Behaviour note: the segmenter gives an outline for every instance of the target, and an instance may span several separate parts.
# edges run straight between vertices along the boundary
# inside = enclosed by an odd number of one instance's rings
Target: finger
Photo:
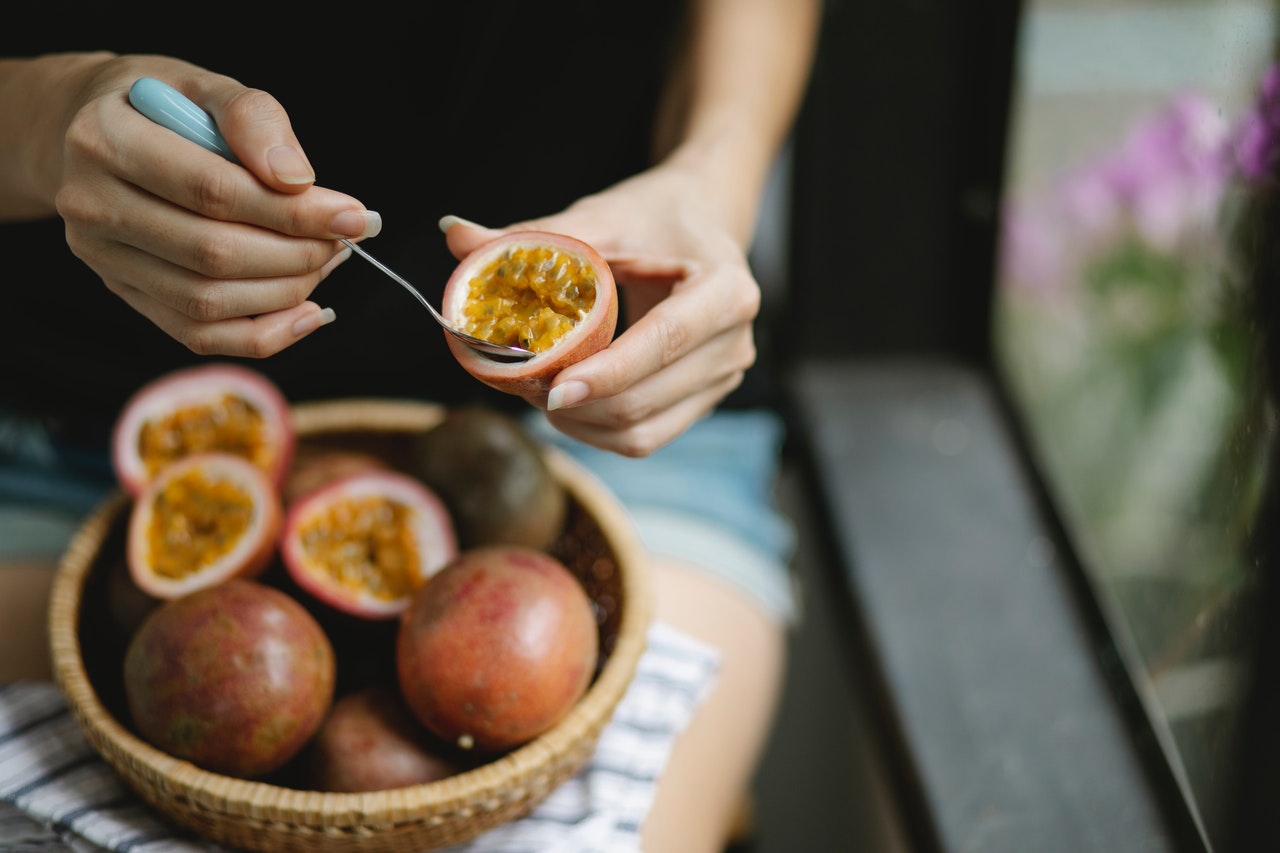
[[[224,279],[257,277],[268,278],[312,274],[330,260],[342,247],[334,240],[290,236],[271,229],[237,222],[213,222],[195,213],[170,205],[150,203],[139,206],[127,222],[118,223],[119,230],[113,237],[142,251],[203,276]]]
[[[113,250],[101,251],[95,257],[95,268],[106,278],[147,294],[150,298],[170,309],[193,320],[208,322],[267,313],[297,306],[305,301],[333,265],[298,276],[240,279],[220,279],[203,276],[127,246],[115,246]]]
[[[485,243],[501,235],[505,231],[486,227],[454,215],[446,215],[439,220],[438,226],[446,238],[446,244],[454,257],[460,260]]]
[[[212,322],[197,321],[164,305],[140,290],[116,283],[108,283],[109,287],[118,294],[132,307],[171,337],[198,355],[217,355],[264,359],[279,352],[336,319],[332,309],[323,309],[311,302],[253,317],[242,317]]]
[[[571,407],[558,406],[551,411],[559,411],[579,421],[612,430],[624,430],[676,405],[682,400],[709,387],[720,387],[727,383],[735,386],[741,382],[746,370],[753,364],[757,353],[750,330],[733,329],[718,336],[676,363],[640,380],[617,395],[596,399]],[[546,406],[546,397],[540,401],[529,399],[530,404]]]
[[[381,227],[381,219],[352,196],[322,187],[296,187],[291,195],[283,196],[241,165],[234,164],[131,111],[121,119],[131,123],[129,142],[114,153],[117,174],[125,181],[151,195],[209,219],[249,223],[284,234],[330,239],[374,236]]]
[[[220,75],[202,75],[194,82],[194,92],[186,93],[212,115],[219,129],[241,162],[258,180],[275,190],[283,192],[302,192],[315,182],[315,173],[294,132],[285,109],[273,96],[264,91],[245,87],[233,79]]]
[[[731,379],[727,379],[702,391],[684,398],[674,405],[642,421],[619,430],[576,420],[566,413],[550,412],[548,416],[550,423],[563,433],[595,447],[633,458],[638,458],[650,455],[676,438],[695,422],[710,413],[720,401],[738,385]]]
[[[721,266],[712,274],[698,274],[674,287],[668,295],[614,340],[607,348],[565,369],[555,378],[550,399],[557,400],[557,389],[570,382],[582,382],[589,392],[578,399],[598,400],[620,394],[630,386],[680,360],[726,330],[749,328],[759,310],[760,302],[759,288],[745,268]]]

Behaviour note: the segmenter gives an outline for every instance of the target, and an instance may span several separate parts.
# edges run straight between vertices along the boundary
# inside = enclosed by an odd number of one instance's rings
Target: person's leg
[[[50,589],[55,573],[54,560],[34,557],[8,558],[0,553],[0,624],[3,628],[0,638],[0,684],[29,680],[50,680],[51,674],[46,619]]]
[[[691,570],[669,559],[655,564],[656,618],[716,648],[722,656],[718,680],[684,733],[677,740],[642,834],[644,853],[718,853],[724,849],[739,808],[748,794],[754,773],[771,730],[785,670],[787,628],[744,592],[698,569]]]
[[[654,563],[657,620],[714,647],[720,653],[720,669],[714,685],[675,744],[642,832],[644,853],[721,853],[750,787],[775,717],[785,668],[788,632],[800,616],[788,566],[792,545],[792,526],[775,508],[772,493],[783,436],[780,419],[765,411],[719,412],[694,425],[677,440],[645,459],[625,459],[566,440],[536,416],[528,422],[540,437],[567,452],[602,479],[627,508]]]
[[[60,556],[86,514],[114,488],[114,480],[106,454],[91,453],[64,445],[49,434],[39,419],[17,415],[0,406],[0,685],[19,680],[48,680],[51,676],[47,631],[47,614],[50,591]]]

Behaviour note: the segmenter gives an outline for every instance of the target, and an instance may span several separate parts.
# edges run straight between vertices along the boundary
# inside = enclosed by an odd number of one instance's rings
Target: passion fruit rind
[[[216,363],[175,370],[144,385],[126,402],[114,426],[112,462],[117,478],[126,491],[136,496],[167,464],[197,453],[224,452],[242,456],[264,470],[275,485],[280,486],[291,463],[296,440],[291,410],[282,391],[266,376],[251,369],[231,364]]]

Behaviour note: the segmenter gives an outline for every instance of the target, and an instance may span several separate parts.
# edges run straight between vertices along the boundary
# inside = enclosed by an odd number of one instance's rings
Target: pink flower
[[[1254,110],[1244,118],[1237,132],[1233,147],[1236,163],[1242,175],[1249,180],[1259,180],[1273,174],[1280,157],[1280,64],[1269,67],[1262,79],[1258,100]]]
[[[1076,279],[1080,267],[1133,236],[1158,252],[1173,252],[1186,245],[1201,245],[1205,236],[1212,236],[1224,193],[1233,175],[1232,132],[1212,103],[1197,93],[1187,91],[1172,98],[1164,107],[1134,126],[1118,146],[1060,178],[1048,199],[1006,213],[1002,260],[1009,281],[1045,293]],[[1280,96],[1280,77],[1273,87]]]

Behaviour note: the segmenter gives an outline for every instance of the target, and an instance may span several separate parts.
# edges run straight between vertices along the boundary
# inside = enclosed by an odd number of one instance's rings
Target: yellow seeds
[[[465,324],[463,330],[472,336],[507,346],[519,346],[537,353],[547,350],[584,318],[594,304],[596,296],[596,277],[592,268],[573,255],[542,246],[516,246],[494,260],[470,280],[468,299],[464,309]]]
[[[257,408],[242,398],[226,395],[221,400],[179,409],[144,424],[139,435],[139,454],[146,461],[152,477],[168,463],[182,457],[208,451],[222,451],[236,454],[264,467],[269,461],[270,449],[264,438],[264,417]]]
[[[174,480],[156,497],[149,533],[149,547],[155,573],[163,577],[178,579],[193,573],[229,553],[241,539],[254,520],[254,504],[241,486],[231,481],[213,478],[197,471],[191,471]]]
[[[410,526],[411,512],[403,504],[381,497],[371,496],[336,501],[308,520],[301,532],[301,541],[310,563],[327,574],[334,583],[344,588],[360,590],[383,600],[399,599],[421,585],[414,534]]]

